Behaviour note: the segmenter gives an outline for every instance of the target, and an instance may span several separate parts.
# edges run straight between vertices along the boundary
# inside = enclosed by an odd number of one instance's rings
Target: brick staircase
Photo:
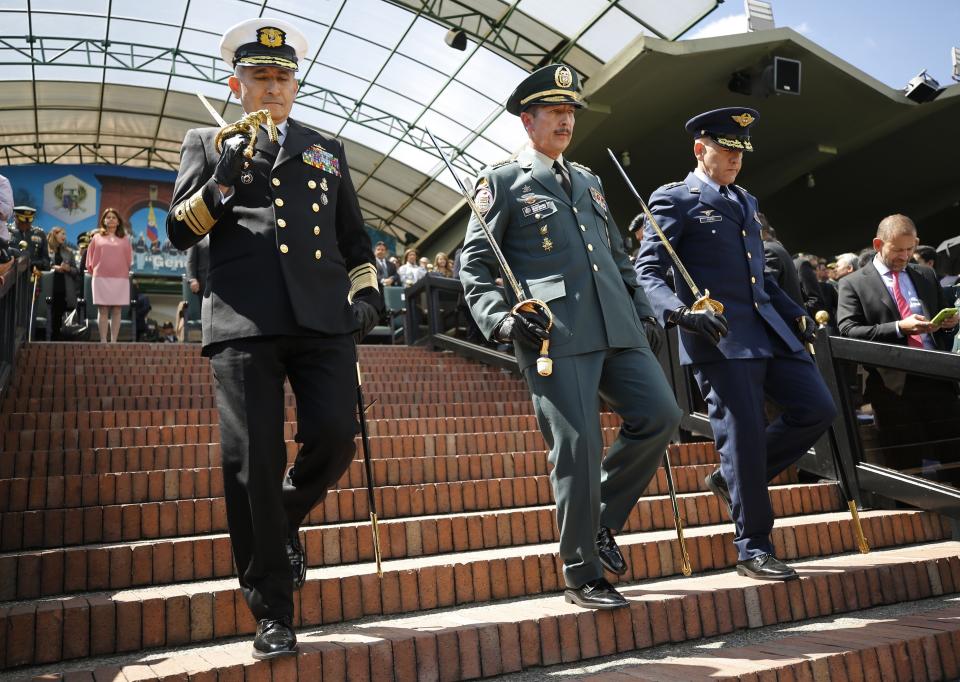
[[[362,347],[369,420],[384,562],[384,578],[376,577],[361,461],[357,459],[304,527],[309,574],[296,599],[295,621],[302,648],[298,657],[259,663],[248,655],[254,626],[234,579],[219,469],[219,436],[209,368],[195,345],[33,344],[20,351],[16,380],[0,409],[0,668],[15,678],[102,680],[404,680],[469,679],[611,656],[663,645],[960,592],[960,543],[949,541],[949,524],[938,515],[910,510],[863,512],[863,524],[873,552],[858,555],[845,507],[834,484],[799,482],[796,470],[783,473],[770,492],[778,520],[773,539],[779,555],[798,566],[802,579],[788,584],[762,583],[735,576],[731,522],[702,481],[718,460],[711,443],[675,445],[671,452],[694,576],[683,578],[663,470],[652,482],[619,538],[631,571],[619,582],[632,607],[614,612],[587,612],[564,603],[546,455],[526,388],[513,376],[451,355],[410,348]],[[921,651],[908,679],[948,679],[959,672],[951,641],[960,646],[960,610],[955,606],[924,616],[934,645],[928,646],[915,621],[873,632],[851,632],[833,639],[834,654],[881,657],[866,643],[881,638],[892,652]],[[734,664],[645,667],[612,673],[610,679],[699,679],[711,671],[742,679],[814,679],[813,672],[833,669],[823,655],[818,668],[800,654],[802,646],[784,636],[781,644],[802,661],[764,665],[745,648],[743,665],[733,648],[721,653]],[[287,457],[295,457],[293,398],[287,393]],[[602,424],[608,444],[616,436],[617,418],[605,413]]]

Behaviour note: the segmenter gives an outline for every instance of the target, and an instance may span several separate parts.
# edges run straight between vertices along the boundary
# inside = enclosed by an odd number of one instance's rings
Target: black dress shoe
[[[263,660],[285,655],[295,654],[297,649],[297,640],[289,619],[262,619],[258,621],[257,631],[254,641],[253,658]]]
[[[705,477],[705,482],[709,490],[719,497],[726,507],[731,520],[733,519],[732,499],[726,482],[722,475],[719,467]]]
[[[624,575],[627,571],[627,565],[623,555],[615,540],[612,532],[609,528],[601,526],[597,535],[596,544],[599,559],[604,568],[608,571],[617,575]]]
[[[287,537],[286,550],[292,573],[294,589],[297,590],[303,586],[305,580],[307,568],[305,553],[299,538],[299,530]]]
[[[779,580],[786,581],[800,578],[795,570],[771,554],[762,554],[747,560],[741,560],[737,562],[737,573],[744,576],[764,580]]]
[[[575,604],[583,608],[594,609],[614,609],[628,606],[629,602],[607,581],[603,577],[589,582],[578,588],[566,588],[565,593],[566,602]]]

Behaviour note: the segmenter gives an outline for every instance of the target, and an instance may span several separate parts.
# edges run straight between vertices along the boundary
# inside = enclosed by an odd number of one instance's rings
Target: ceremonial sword
[[[623,168],[612,151],[608,148],[608,154],[624,179],[629,189],[640,205],[645,216],[659,238],[672,260],[676,269],[680,274],[695,297],[695,301],[690,307],[690,312],[700,312],[709,308],[716,314],[721,314],[724,309],[723,304],[709,297],[709,290],[700,291],[675,251],[650,210],[639,194]]]
[[[857,508],[843,463],[840,460],[840,454],[835,430],[832,424],[827,429],[828,437],[838,475],[838,484],[844,497],[847,501],[848,508],[851,514],[856,539],[859,551],[864,554],[868,553],[870,549],[862,528]],[[821,329],[825,327],[830,318],[828,311],[821,310],[816,313],[816,320],[819,324]],[[806,331],[807,317],[803,316],[799,320],[798,324],[802,333]],[[815,350],[812,343],[805,343],[807,349],[811,356],[815,356]]]
[[[483,215],[476,205],[472,197],[429,129],[425,129],[441,158],[456,182],[462,195],[476,218],[489,245],[497,261],[504,278],[508,283],[518,303],[511,309],[512,314],[521,311],[541,312],[548,320],[546,329],[548,334],[553,324],[553,315],[546,303],[540,300],[527,297],[509,265],[492,232],[486,223]],[[550,376],[552,372],[552,360],[549,356],[549,339],[544,339],[542,343],[536,365],[538,374],[542,376]]]
[[[364,459],[374,554],[378,576],[382,578],[381,553],[377,521],[377,511],[373,485],[373,473],[365,411],[361,372],[358,358],[357,365],[357,396],[358,416],[361,432],[361,442]],[[265,122],[272,140],[276,141],[276,127],[268,111],[264,110],[246,116],[235,124],[228,124],[214,108],[202,93],[196,92],[197,96],[221,129],[217,136],[217,148],[220,149],[220,142],[226,134],[245,133],[249,135],[251,141],[247,149],[250,153],[245,155],[248,159],[252,157],[254,144],[256,139],[256,127]]]

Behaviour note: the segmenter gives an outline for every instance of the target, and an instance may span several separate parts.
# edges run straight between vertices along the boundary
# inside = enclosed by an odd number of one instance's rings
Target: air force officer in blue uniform
[[[679,275],[674,292],[664,279],[673,262],[647,221],[642,246],[635,265],[640,282],[662,323],[680,327],[680,362],[691,365],[705,401],[722,463],[707,479],[707,486],[727,504],[735,524],[734,542],[738,551],[737,573],[760,579],[788,580],[798,577],[794,570],[776,558],[769,537],[774,519],[767,489],[768,481],[801,457],[826,429],[835,416],[835,405],[802,342],[812,339],[814,326],[803,309],[782,291],[771,274],[764,273],[764,255],[756,198],[734,183],[746,151],[753,151],[748,130],[760,115],[753,109],[727,108],[700,114],[685,125],[693,137],[697,168],[682,181],[666,185],[653,192],[648,206],[695,283],[724,305],[723,315],[692,311],[694,296]],[[764,408],[765,395],[783,409],[782,415],[767,425]]]

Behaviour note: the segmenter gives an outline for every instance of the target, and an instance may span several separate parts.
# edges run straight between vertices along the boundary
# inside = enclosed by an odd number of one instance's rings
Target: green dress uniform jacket
[[[654,314],[623,250],[622,239],[607,206],[599,179],[585,167],[569,163],[572,200],[549,167],[529,148],[512,160],[492,167],[480,175],[476,198],[486,210],[486,220],[523,289],[549,305],[554,317],[550,347],[554,373],[544,378],[534,369],[538,351],[515,344],[516,355],[531,393],[540,428],[550,449],[551,481],[555,496],[565,583],[575,589],[604,575],[595,546],[599,526],[619,531],[657,468],[681,415],[659,364],[648,345],[641,319]],[[504,294],[495,283],[499,267],[475,216],[470,222],[461,256],[460,276],[473,317],[488,338],[515,302],[509,287]],[[624,420],[619,435],[606,452],[599,420],[600,398]]]
[[[357,326],[347,298],[366,287],[379,289],[370,239],[366,233],[342,145],[290,119],[283,146],[271,143],[261,127],[247,183],[238,182],[232,195],[224,202],[212,177],[219,155],[214,144],[217,127],[189,130],[182,146],[180,168],[167,221],[168,236],[173,245],[184,251],[210,233],[210,265],[202,309],[203,346],[221,341],[258,336],[316,334],[328,336],[352,333]]]
[[[534,163],[535,151],[528,147],[512,160],[490,167],[478,180],[478,197],[491,196],[485,219],[523,289],[531,296],[547,303],[555,319],[550,338],[550,356],[556,358],[609,348],[630,348],[647,344],[640,319],[654,314],[623,249],[622,238],[606,203],[600,179],[584,166],[569,164],[573,199],[569,199],[550,169]],[[489,338],[497,324],[516,302],[508,286],[506,300],[494,281],[498,274],[498,265],[475,217],[469,223],[462,254],[460,275],[471,311],[482,332]],[[518,346],[516,353],[522,369],[536,362],[537,353]]]

